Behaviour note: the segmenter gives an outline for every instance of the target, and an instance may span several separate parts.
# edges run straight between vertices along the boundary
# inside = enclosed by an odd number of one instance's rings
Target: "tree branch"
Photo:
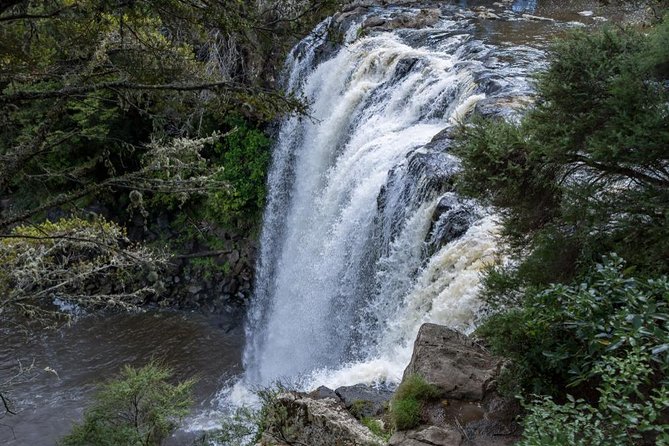
[[[651,176],[637,170],[628,167],[603,163],[595,161],[582,155],[575,154],[570,157],[572,162],[577,162],[600,171],[624,176],[644,183],[663,188],[669,188],[669,182],[662,179]]]
[[[26,0],[0,0],[0,14],[4,13],[4,12],[12,7],[17,5],[25,1]]]
[[[20,14],[16,14],[5,16],[0,16],[0,22],[14,21],[19,20],[35,20],[46,19],[56,17],[66,10],[72,9],[77,6],[75,5],[69,7],[61,8],[53,11],[49,13],[41,14],[26,14],[28,13]]]
[[[249,87],[227,81],[196,84],[141,84],[124,81],[112,81],[97,84],[73,87],[66,87],[59,90],[52,90],[39,92],[29,91],[24,91],[0,96],[0,103],[10,103],[34,100],[58,98],[89,93],[95,91],[110,89],[143,90],[156,91],[187,91],[216,90],[225,89],[240,92],[248,92],[253,90]]]
[[[53,126],[61,113],[64,101],[61,98],[48,112],[44,120],[39,126],[34,136],[30,142],[21,144],[4,161],[3,166],[0,170],[0,193],[4,193],[9,185],[12,179],[25,167],[26,163],[43,150],[44,145],[47,141],[48,137]]]
[[[217,257],[223,255],[229,254],[232,252],[228,250],[220,250],[216,251],[206,251],[197,253],[177,255],[173,257],[176,259],[189,259],[198,258],[213,257]]]

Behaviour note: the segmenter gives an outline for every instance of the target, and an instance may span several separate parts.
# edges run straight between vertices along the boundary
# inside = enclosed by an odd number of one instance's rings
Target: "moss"
[[[391,418],[393,426],[397,430],[407,430],[417,426],[420,424],[422,418],[421,414],[422,406],[421,402],[414,398],[405,398],[394,401],[391,407]]]
[[[374,418],[369,417],[365,417],[361,419],[361,423],[369,429],[373,434],[381,439],[385,442],[388,442],[392,434],[392,432],[386,429],[382,421]]]
[[[418,375],[409,375],[400,385],[396,391],[390,405],[390,420],[395,430],[406,430],[418,426],[422,420],[422,411],[424,406],[424,402],[442,397],[442,392],[435,386],[426,382],[424,378]]]
[[[355,400],[350,407],[349,411],[355,418],[360,419],[364,419],[364,414],[367,410],[371,409],[372,405],[371,402],[363,400]]]

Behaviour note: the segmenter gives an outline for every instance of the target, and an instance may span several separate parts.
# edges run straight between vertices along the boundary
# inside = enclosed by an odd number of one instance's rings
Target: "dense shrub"
[[[84,421],[73,428],[72,432],[60,442],[60,446],[116,446],[120,445],[135,446],[154,446],[163,444],[164,440],[175,430],[180,420],[187,414],[192,403],[191,392],[194,381],[189,380],[176,384],[168,383],[173,373],[168,369],[153,363],[139,369],[126,366],[118,378],[105,384],[96,396],[93,405],[84,413]]]
[[[524,395],[527,414],[523,446],[667,444],[669,345],[669,181],[669,17],[647,32],[623,28],[576,32],[552,46],[549,68],[537,78],[537,102],[517,123],[479,117],[462,127],[456,138],[456,151],[464,163],[459,182],[460,190],[496,208],[501,218],[505,243],[504,262],[490,266],[484,277],[483,297],[492,313],[478,330],[494,352],[512,360],[497,384],[504,393]]]
[[[648,350],[643,348],[635,348],[624,357],[606,356],[600,360],[592,372],[602,381],[598,389],[600,396],[597,403],[589,403],[582,399],[577,400],[569,396],[567,403],[557,404],[549,397],[540,397],[525,406],[529,412],[524,422],[524,434],[519,446],[560,446],[565,445],[588,446],[633,446],[644,441],[648,444],[669,445],[669,425],[665,423],[669,406],[669,383],[666,378],[667,366],[665,362],[662,367],[663,380],[656,381],[658,364]],[[653,386],[651,392],[647,391],[649,385]]]
[[[528,295],[522,306],[491,317],[479,328],[478,333],[487,339],[493,351],[513,360],[512,371],[519,386],[516,390],[553,394],[567,385],[573,386],[596,379],[595,371],[604,356],[624,356],[636,348],[643,348],[657,364],[669,364],[669,279],[664,276],[657,279],[639,279],[625,274],[622,259],[613,255],[580,283],[572,286],[555,285],[543,291]]]

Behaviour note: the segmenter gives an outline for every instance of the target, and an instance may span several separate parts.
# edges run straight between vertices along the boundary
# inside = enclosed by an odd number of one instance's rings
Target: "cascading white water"
[[[474,21],[449,19],[448,9],[434,29],[379,32],[356,38],[359,25],[352,25],[342,33],[348,41],[328,59],[324,54],[326,31],[336,26],[331,19],[321,24],[314,34],[295,48],[287,62],[287,87],[302,94],[312,104],[310,117],[291,117],[282,124],[269,178],[269,199],[264,221],[255,297],[249,312],[245,358],[247,384],[267,384],[280,378],[304,387],[323,384],[334,386],[363,382],[398,381],[409,359],[412,342],[422,322],[437,322],[466,331],[472,326],[478,306],[476,294],[480,269],[494,255],[496,227],[491,216],[452,192],[452,176],[458,167],[457,159],[448,154],[449,141],[443,132],[476,106],[496,104],[530,92],[525,77],[530,61],[539,59],[539,53],[526,47],[498,49],[474,39]],[[509,60],[496,58],[505,53]]]

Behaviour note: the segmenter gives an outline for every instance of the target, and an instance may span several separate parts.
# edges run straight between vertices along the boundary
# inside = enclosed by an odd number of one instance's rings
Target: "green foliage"
[[[424,378],[418,375],[412,375],[405,378],[395,392],[390,404],[390,420],[395,430],[407,430],[419,425],[422,419],[422,411],[424,406],[424,402],[440,397],[442,392],[435,386],[426,382]]]
[[[151,446],[163,444],[164,440],[177,428],[178,422],[186,416],[192,403],[191,392],[194,381],[189,380],[173,385],[168,382],[172,376],[172,371],[157,364],[152,363],[138,370],[128,366],[123,369],[118,379],[112,380],[104,385],[96,396],[93,405],[85,413],[83,422],[73,428],[72,432],[59,443],[63,446],[116,446],[120,445],[137,446]]]
[[[490,278],[486,298],[504,304],[504,295],[517,298],[511,291],[526,287],[540,289],[553,282],[567,282],[583,273],[609,252],[617,252],[640,271],[666,273],[669,267],[665,259],[669,257],[669,151],[668,90],[665,81],[667,60],[666,42],[669,37],[669,20],[665,20],[646,35],[633,30],[607,29],[597,32],[577,32],[554,45],[550,55],[550,67],[537,78],[537,105],[528,111],[519,123],[479,118],[460,129],[454,151],[462,158],[464,170],[458,182],[462,191],[498,208],[502,217],[503,231],[513,262],[497,270],[495,278]]]
[[[205,205],[208,218],[227,227],[247,229],[258,224],[264,205],[266,191],[265,187],[267,172],[270,160],[270,139],[260,130],[251,126],[248,122],[238,117],[230,117],[225,124],[233,129],[231,134],[215,147],[216,153],[220,158],[223,169],[218,178],[231,186],[216,192],[210,195]]]
[[[378,437],[385,442],[388,442],[392,435],[391,431],[385,429],[384,423],[380,420],[373,418],[369,417],[365,417],[361,419],[361,423],[369,429],[374,435]]]
[[[411,398],[419,400],[428,400],[438,398],[441,396],[441,391],[435,386],[429,383],[422,377],[418,375],[411,375],[404,379],[395,392],[394,397],[396,399],[404,399]]]
[[[666,379],[668,366],[665,362],[661,367],[664,372],[665,379],[657,383],[653,382],[657,364],[649,352],[641,348],[636,348],[623,358],[605,355],[593,371],[601,381],[599,388],[600,395],[599,402],[595,405],[588,403],[582,399],[577,400],[570,396],[564,404],[557,404],[549,397],[540,397],[525,405],[529,415],[525,418],[523,438],[519,446],[560,446],[565,444],[580,446],[632,446],[638,444],[644,437],[657,445],[669,445],[669,425],[664,422],[669,404],[669,383]],[[650,394],[645,396],[642,390],[651,384],[655,385]]]
[[[421,411],[423,406],[421,402],[414,398],[406,398],[404,399],[398,399],[393,402],[390,407],[391,408],[390,417],[394,428],[399,431],[411,429],[419,425],[422,419]]]
[[[669,319],[669,280],[664,276],[657,279],[639,279],[625,274],[622,259],[612,255],[605,264],[600,265],[578,285],[555,285],[543,291],[525,295],[523,306],[492,316],[476,332],[486,339],[494,352],[512,359],[509,382],[515,382],[518,387],[507,390],[513,392],[522,391],[541,394],[556,394],[567,385],[574,386],[595,380],[595,370],[602,358],[608,355],[623,356],[633,349],[643,347],[657,363],[669,363],[669,329],[666,324]]]
[[[669,425],[663,424],[669,404],[669,279],[665,276],[655,279],[641,279],[630,276],[620,258],[613,255],[579,283],[570,286],[555,285],[543,291],[526,294],[522,307],[492,316],[478,331],[490,344],[492,350],[511,359],[512,363],[499,380],[500,390],[510,395],[531,393],[562,398],[567,391],[584,393],[586,399],[559,401],[547,396],[537,397],[526,405],[528,415],[525,422],[523,446],[572,444],[586,446],[635,445],[642,436],[653,438],[656,444],[669,444]]]

